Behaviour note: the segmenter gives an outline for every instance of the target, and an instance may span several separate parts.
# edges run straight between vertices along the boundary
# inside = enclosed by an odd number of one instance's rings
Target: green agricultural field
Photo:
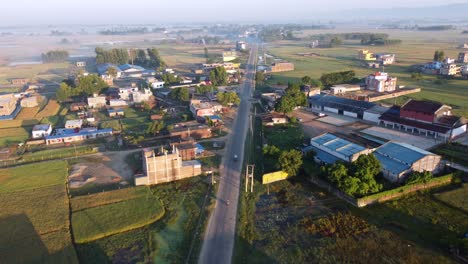
[[[462,237],[468,228],[468,212],[459,210],[440,201],[431,194],[439,192],[435,190],[431,192],[420,193],[408,196],[382,204],[367,207],[356,212],[365,218],[370,222],[380,227],[391,230],[405,238],[418,244],[430,248],[437,248],[443,252],[452,246],[456,245],[460,245]],[[466,251],[461,254],[468,255]]]
[[[0,202],[2,206],[0,213],[0,244],[4,246],[0,250],[1,262],[8,263],[31,263],[35,262],[50,263],[77,263],[77,257],[73,246],[69,229],[69,203],[65,186],[65,179],[67,172],[67,167],[65,161],[53,161],[0,170]]]
[[[0,123],[0,129],[9,128],[16,128],[24,126],[32,126],[37,124],[38,122],[38,121],[34,119],[32,120],[19,120],[15,119],[17,120],[2,120]]]
[[[161,201],[165,210],[164,216],[158,221],[147,226],[82,244],[77,244],[77,251],[81,263],[100,263],[109,261],[116,263],[181,263],[186,260],[190,245],[194,237],[195,228],[202,211],[206,214],[205,208],[210,206],[210,202],[206,204],[204,209],[202,206],[209,188],[204,177],[197,177],[172,183],[157,185],[150,188],[152,195]],[[94,208],[101,208],[99,200],[104,203],[119,204],[120,199],[127,196],[131,198],[135,196],[147,195],[147,187],[138,187],[116,191],[115,195],[104,197],[105,193],[88,196],[73,197],[72,204],[75,210],[82,210],[73,201],[80,201],[80,204]],[[195,243],[194,249],[190,263],[196,263],[199,243]],[[199,242],[202,237],[203,229],[201,229],[195,242]],[[206,219],[207,215],[202,215],[202,219]]]
[[[34,79],[41,75],[40,78],[47,79],[57,79],[65,77],[58,76],[54,74],[43,74],[51,70],[56,69],[65,69],[68,67],[68,63],[53,63],[51,64],[24,65],[13,66],[13,67],[6,66],[0,67],[0,84],[8,84],[8,79],[13,78],[23,78]]]
[[[55,100],[48,100],[47,104],[45,105],[43,109],[39,109],[41,110],[34,116],[38,119],[39,119],[52,116],[56,116],[58,113],[61,107],[59,103]]]
[[[427,31],[424,35],[418,32],[413,35],[405,31],[389,31],[390,38],[396,38],[403,39],[402,44],[391,46],[363,46],[351,41],[346,41],[343,46],[327,49],[311,49],[307,47],[308,42],[304,40],[296,41],[280,41],[267,44],[266,49],[268,53],[283,59],[289,60],[295,64],[295,71],[279,73],[274,73],[268,83],[273,84],[281,83],[285,84],[289,81],[297,81],[306,74],[314,78],[318,78],[324,73],[337,71],[354,70],[358,77],[364,77],[377,70],[363,67],[357,59],[357,53],[359,49],[368,49],[373,52],[387,52],[396,53],[397,64],[386,67],[385,71],[398,78],[398,84],[410,87],[422,87],[422,92],[404,97],[401,101],[408,98],[435,100],[452,106],[456,114],[468,116],[468,94],[466,90],[468,86],[468,80],[448,80],[439,84],[435,76],[424,75],[421,81],[411,79],[411,66],[431,61],[435,50],[441,49],[445,51],[446,56],[456,57],[459,51],[456,49],[457,43],[452,40],[459,37],[453,32],[441,33],[445,36],[435,36],[427,37]],[[297,53],[315,53],[311,56],[302,56]],[[303,35],[310,35],[319,33],[310,31]],[[349,32],[357,30],[344,30],[338,32]],[[324,34],[330,31],[319,31]],[[339,33],[334,31],[330,32]]]
[[[9,144],[19,143],[23,142],[29,138],[32,127],[28,127],[24,128],[23,127],[19,127],[17,128],[10,128],[0,129],[0,146],[11,145]]]
[[[462,187],[447,191],[434,194],[437,199],[442,201],[448,204],[465,211],[468,215],[468,201],[467,197],[468,193],[468,184],[464,183]]]
[[[65,184],[65,178],[67,174],[67,163],[64,161],[54,161],[50,162],[44,162],[5,169],[0,169],[0,192],[2,193],[22,191],[33,190],[39,188]]]
[[[153,223],[159,219],[164,215],[164,208],[160,200],[148,191],[144,192],[133,198],[122,197],[120,201],[116,200],[116,195],[112,193],[120,191],[110,191],[102,195],[98,194],[91,195],[88,199],[84,198],[76,200],[72,198],[72,204],[81,203],[88,200],[85,204],[91,206],[85,208],[79,205],[72,206],[74,209],[72,215],[72,223],[75,240],[78,243],[85,243],[115,234],[142,227],[149,224]],[[107,201],[107,203],[101,204],[90,204],[89,201],[97,198],[101,201]],[[77,207],[81,209],[76,210]],[[105,196],[111,196],[108,198]]]

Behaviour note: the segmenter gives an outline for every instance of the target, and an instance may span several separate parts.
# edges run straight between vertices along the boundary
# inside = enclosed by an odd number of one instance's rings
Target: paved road
[[[249,101],[251,97],[255,72],[255,63],[258,49],[256,44],[252,44],[252,48],[249,57],[245,80],[239,91],[241,100],[236,119],[233,126],[232,132],[226,146],[226,153],[221,166],[221,176],[217,196],[216,205],[210,217],[206,230],[203,244],[199,259],[199,263],[204,264],[230,264],[233,252],[235,238],[236,220],[240,182],[240,176],[243,158],[245,141],[249,125],[249,116],[251,105]],[[233,160],[234,155],[238,155],[238,161]],[[229,201],[229,206],[226,202]]]

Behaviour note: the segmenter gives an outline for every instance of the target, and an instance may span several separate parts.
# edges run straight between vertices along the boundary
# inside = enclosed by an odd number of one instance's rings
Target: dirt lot
[[[133,176],[133,172],[125,160],[129,152],[125,151],[120,152],[106,153],[100,153],[83,159],[78,163],[73,165],[69,175],[69,180],[70,188],[79,188],[91,182],[104,185],[108,184],[121,182],[130,180]]]
[[[330,115],[328,116],[319,118],[318,120],[325,123],[331,124],[337,126],[344,126],[352,124],[356,122],[356,119],[349,117],[342,116],[336,115]]]

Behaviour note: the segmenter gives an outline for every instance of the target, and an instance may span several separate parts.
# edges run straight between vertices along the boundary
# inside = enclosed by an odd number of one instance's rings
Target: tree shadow
[[[232,259],[232,263],[237,264],[245,263],[268,264],[279,263],[270,256],[254,247],[253,245],[243,238],[239,236],[236,236],[234,250]],[[295,261],[290,260],[293,262]]]
[[[77,262],[75,251],[71,243],[65,246],[60,250],[54,253],[50,253],[40,234],[38,234],[29,218],[26,214],[18,214],[0,218],[0,225],[1,229],[0,234],[0,263],[58,263],[62,262],[73,263]],[[47,236],[49,234],[43,234],[43,236]]]

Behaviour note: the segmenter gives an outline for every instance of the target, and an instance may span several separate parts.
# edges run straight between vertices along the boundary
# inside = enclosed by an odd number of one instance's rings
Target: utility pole
[[[246,182],[245,188],[245,192],[248,192],[249,178],[250,180],[250,184],[251,188],[250,192],[253,192],[254,176],[254,165],[250,165],[249,163],[246,168],[245,182]]]

